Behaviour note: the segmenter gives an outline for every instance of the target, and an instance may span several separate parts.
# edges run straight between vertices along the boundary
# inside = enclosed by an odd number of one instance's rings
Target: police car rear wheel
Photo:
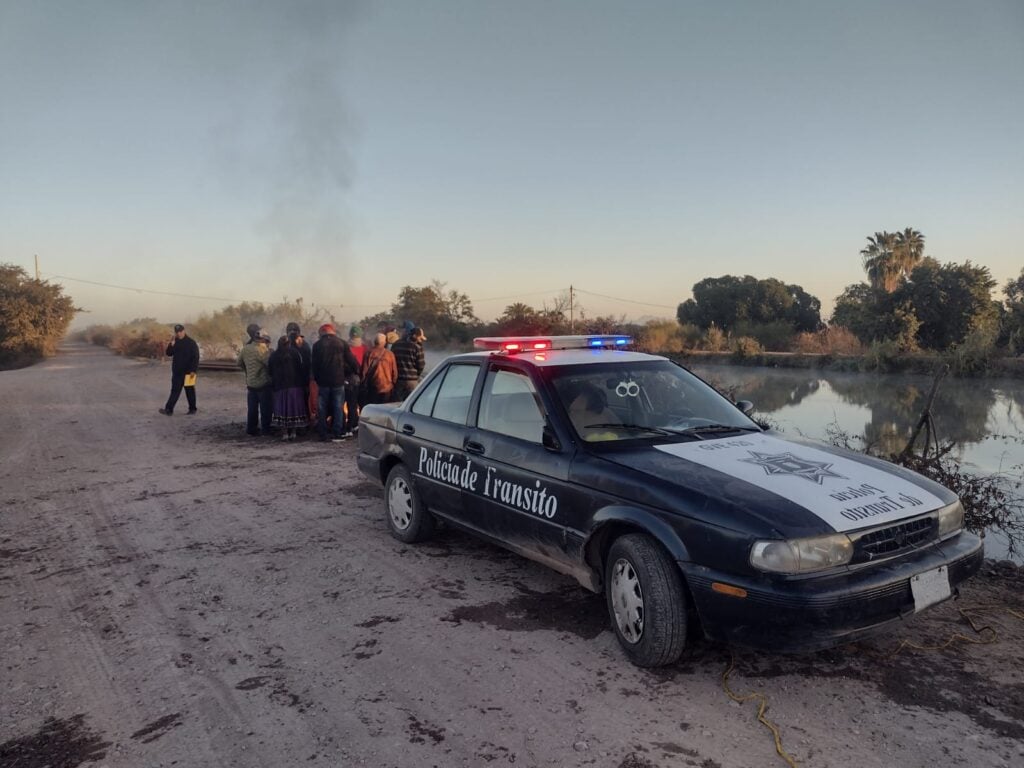
[[[411,477],[407,469],[399,464],[392,469],[388,476],[385,491],[386,506],[388,526],[392,536],[406,543],[413,543],[427,539],[432,535],[434,528],[434,518],[424,507],[412,483]]]
[[[606,597],[613,628],[622,647],[633,663],[643,667],[662,666],[676,662],[685,648],[687,624],[685,593],[681,576],[677,566],[655,540],[644,534],[628,534],[617,539],[611,547],[606,564],[605,585]]]

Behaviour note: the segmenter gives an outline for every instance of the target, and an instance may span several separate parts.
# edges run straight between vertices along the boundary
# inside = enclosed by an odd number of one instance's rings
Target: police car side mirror
[[[749,417],[753,413],[754,409],[754,405],[751,401],[745,400],[740,400],[735,403],[736,407],[745,415]]]
[[[550,451],[561,451],[561,446],[553,429],[548,425],[544,425],[542,433],[542,444],[544,448]]]

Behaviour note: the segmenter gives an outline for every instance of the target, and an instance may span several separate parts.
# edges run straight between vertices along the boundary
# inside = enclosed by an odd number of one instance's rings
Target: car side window
[[[516,371],[493,369],[488,371],[484,387],[478,419],[479,428],[541,444],[545,422],[532,381],[526,374]]]
[[[412,406],[411,411],[416,414],[429,416],[433,408],[437,393],[443,378],[443,374],[434,377],[417,397]]]
[[[479,369],[479,365],[453,364],[446,371],[433,401],[433,408],[430,414],[437,419],[458,423],[465,423]],[[415,409],[419,404],[419,399],[412,410],[418,413],[423,413]]]

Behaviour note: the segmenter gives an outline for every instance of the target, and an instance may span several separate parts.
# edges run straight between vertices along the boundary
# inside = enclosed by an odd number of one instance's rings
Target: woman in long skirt
[[[305,392],[305,383],[302,376],[302,360],[299,351],[292,345],[287,336],[281,336],[276,349],[270,356],[268,363],[274,394],[274,403],[272,425],[282,430],[282,440],[290,441],[295,439],[297,428],[306,428],[309,424],[309,415]]]

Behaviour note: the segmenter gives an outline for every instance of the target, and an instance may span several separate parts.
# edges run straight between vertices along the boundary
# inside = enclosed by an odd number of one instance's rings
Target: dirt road
[[[244,434],[244,389],[236,374],[201,374],[197,416],[157,414],[170,384],[168,366],[122,359],[90,347],[68,347],[56,358],[29,369],[0,373],[0,766],[375,766],[704,766],[784,766],[770,732],[757,721],[757,702],[734,703],[722,688],[730,651],[702,642],[668,670],[643,671],[626,663],[607,624],[601,599],[539,566],[450,530],[428,545],[406,547],[386,535],[380,491],[354,469],[355,445],[251,438]],[[988,568],[962,596],[880,639],[806,657],[738,653],[729,684],[736,693],[763,692],[785,749],[805,766],[1021,766],[1024,762],[1024,621],[1008,611],[1024,611],[1024,578]],[[993,645],[956,644],[942,651],[897,650],[899,641],[941,642],[955,632],[977,639],[959,608],[980,616]]]

